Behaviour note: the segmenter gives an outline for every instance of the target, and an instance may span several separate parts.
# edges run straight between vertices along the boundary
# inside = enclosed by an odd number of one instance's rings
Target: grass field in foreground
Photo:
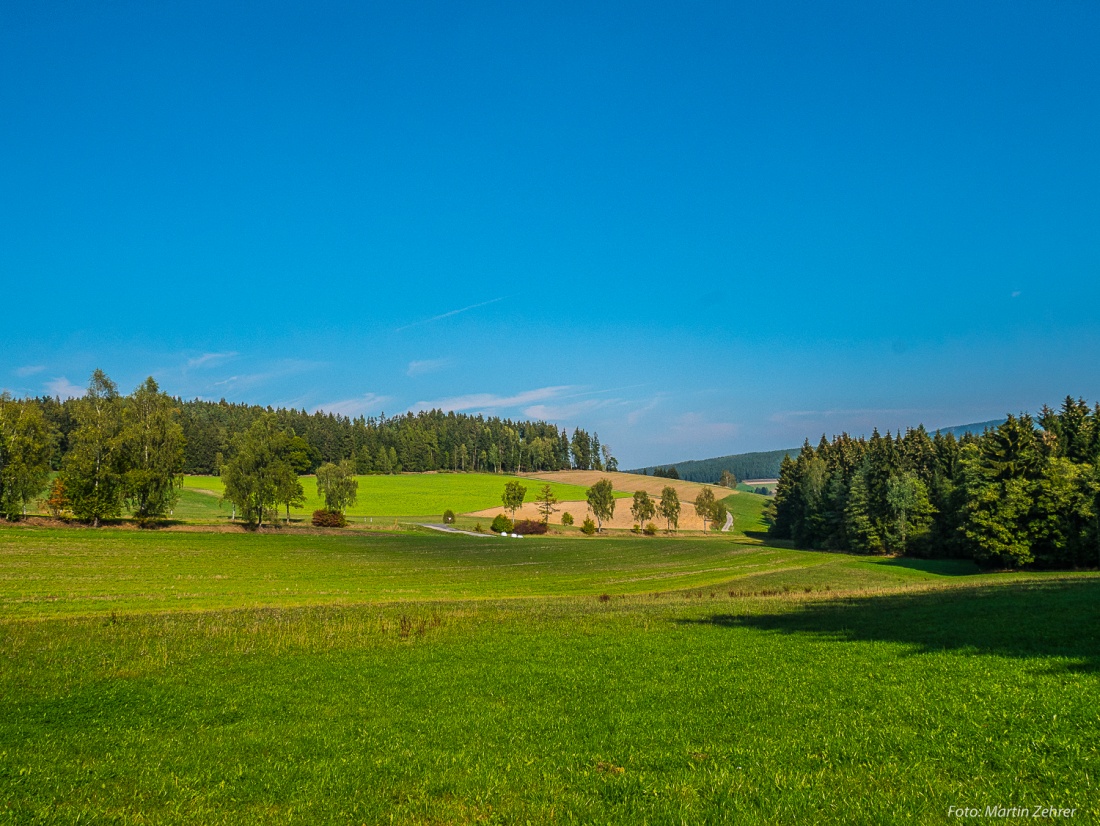
[[[395,516],[440,518],[446,508],[461,513],[497,506],[502,508],[501,495],[507,482],[518,481],[527,488],[526,501],[533,501],[543,485],[550,484],[559,500],[585,500],[587,490],[582,486],[500,475],[476,473],[457,474],[411,474],[359,476],[358,501],[346,511],[349,516]],[[302,518],[325,505],[317,495],[315,476],[301,477],[307,503],[301,508],[291,510],[292,517]],[[224,490],[221,478],[216,476],[184,476],[184,491],[209,490],[221,496]],[[228,507],[223,505],[220,510],[228,515]],[[631,494],[616,492],[620,498]]]
[[[1100,580],[1080,578],[837,599],[624,596],[603,604],[595,598],[266,609],[3,621],[0,642],[0,822],[27,824],[92,822],[189,824],[504,823],[947,823],[949,806],[1061,806],[1077,809],[1072,822],[1096,822],[1100,689],[1097,609]]]

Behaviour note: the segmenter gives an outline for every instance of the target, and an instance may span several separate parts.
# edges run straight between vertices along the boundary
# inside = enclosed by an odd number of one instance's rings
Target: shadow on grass
[[[895,557],[891,558],[868,558],[867,560],[883,566],[904,568],[941,576],[960,576],[975,575],[981,572],[979,566],[971,560],[959,559],[924,559],[904,557]]]
[[[1071,662],[1058,669],[1093,672],[1100,671],[1100,578],[957,588],[937,591],[812,601],[780,613],[757,615],[716,614],[705,618],[678,622],[734,628],[749,628],[784,634],[810,634],[843,641],[878,641],[908,644],[918,653],[952,651],[1026,658],[1065,658]]]

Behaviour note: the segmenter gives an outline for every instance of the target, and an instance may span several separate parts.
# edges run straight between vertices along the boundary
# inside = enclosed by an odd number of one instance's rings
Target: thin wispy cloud
[[[413,411],[437,409],[459,412],[466,411],[488,411],[512,408],[520,408],[560,397],[573,388],[567,385],[565,386],[553,386],[528,390],[509,396],[502,396],[486,393],[471,394],[430,401],[419,401],[412,407]]]
[[[439,358],[441,359],[415,360],[410,362],[407,369],[407,375],[410,377],[415,377],[426,374],[436,372],[450,365],[452,360],[448,358]]]
[[[238,355],[234,350],[233,352],[225,352],[205,353],[197,357],[189,358],[186,363],[186,369],[191,369],[209,367],[215,366]]]
[[[718,442],[727,442],[735,437],[739,429],[738,425],[732,422],[710,421],[704,414],[696,412],[688,412],[677,417],[655,441],[673,445],[712,445]]]
[[[366,393],[357,397],[318,405],[316,411],[330,413],[344,416],[353,417],[381,411],[384,404],[392,400],[392,397],[371,393]]]
[[[86,388],[74,384],[65,377],[59,377],[48,381],[44,384],[50,395],[63,399],[70,398],[78,398],[85,395]]]
[[[503,301],[503,296],[483,302],[446,312],[429,318],[416,321],[398,328],[394,332],[400,332],[415,327],[432,323],[438,321],[463,313]]]
[[[272,365],[268,369],[250,373],[244,373],[231,376],[221,380],[212,382],[210,386],[239,390],[264,385],[272,381],[313,371],[326,365],[322,362],[297,359],[284,359]]]
[[[575,420],[583,415],[615,403],[615,400],[606,400],[589,399],[566,404],[540,404],[529,406],[523,410],[524,415],[531,418],[551,422],[566,420]]]
[[[26,377],[37,374],[44,371],[46,369],[44,365],[30,365],[17,368],[14,372],[19,377]]]
[[[650,411],[656,408],[660,402],[662,397],[658,396],[653,398],[645,404],[633,410],[627,414],[626,421],[629,426],[634,426]]]

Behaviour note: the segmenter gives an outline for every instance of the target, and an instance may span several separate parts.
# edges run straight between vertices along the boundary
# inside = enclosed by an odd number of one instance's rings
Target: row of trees
[[[306,472],[313,473],[321,464],[351,461],[357,473],[388,473],[439,470],[497,472],[574,469],[617,470],[617,463],[608,446],[601,443],[598,435],[577,427],[571,436],[554,425],[539,421],[517,421],[434,410],[389,417],[348,417],[330,413],[195,400],[173,400],[184,435],[183,473],[216,475],[235,450],[234,440],[263,416],[274,415],[278,430],[292,432],[301,442],[307,462]],[[29,401],[41,411],[56,437],[52,444],[51,467],[58,470],[78,425],[76,414],[80,399],[62,400],[46,397]]]
[[[880,553],[971,558],[984,565],[999,567],[1092,567],[1100,565],[1100,404],[1090,409],[1084,400],[1067,397],[1058,412],[1045,407],[1036,421],[1029,415],[1014,416],[980,436],[929,435],[923,427],[895,436],[874,433],[870,439],[854,439],[845,434],[812,448],[807,442],[797,459],[784,459],[770,513],[772,537],[792,539],[801,547]]]
[[[675,487],[665,486],[659,500],[655,500],[645,491],[635,491],[630,511],[638,527],[645,526],[657,515],[666,522],[666,532],[672,532],[677,528],[682,507]],[[612,482],[608,479],[600,479],[585,491],[588,506],[596,520],[596,532],[602,532],[602,523],[613,518],[616,505]],[[724,503],[715,499],[712,488],[705,488],[697,495],[694,505],[696,512],[704,522],[704,532],[709,521],[716,527],[726,521],[728,511]],[[513,521],[517,510],[522,507],[528,488],[516,481],[506,483],[501,499],[505,509],[511,511]],[[544,524],[548,524],[551,514],[555,512],[558,500],[549,484],[543,486],[535,500]]]
[[[184,439],[175,402],[161,391],[151,377],[127,397],[120,396],[116,385],[99,369],[92,376],[86,396],[73,401],[67,410],[73,424],[65,438],[67,444],[47,501],[52,511],[70,510],[77,518],[97,524],[105,518],[118,517],[126,507],[140,521],[166,516],[176,502],[181,481]],[[0,510],[9,518],[20,515],[46,490],[61,434],[50,421],[42,405],[34,400],[14,400],[7,396],[0,397]]]

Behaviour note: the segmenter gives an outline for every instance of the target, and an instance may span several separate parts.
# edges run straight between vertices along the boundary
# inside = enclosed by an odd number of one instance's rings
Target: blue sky
[[[0,234],[0,386],[17,394],[78,393],[98,366],[129,391],[150,373],[172,394],[369,414],[437,406],[595,428],[627,466],[797,445],[805,436],[982,420],[1075,396],[1100,396],[1100,5],[1094,3],[432,4],[13,2],[0,15]]]

